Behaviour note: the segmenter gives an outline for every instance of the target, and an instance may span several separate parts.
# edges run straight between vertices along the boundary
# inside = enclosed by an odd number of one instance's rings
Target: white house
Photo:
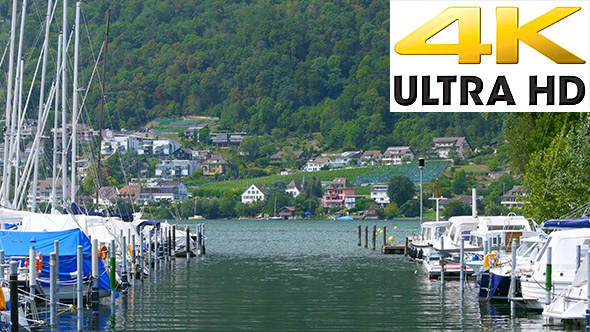
[[[132,136],[116,136],[112,137],[106,137],[102,140],[101,145],[101,155],[111,155],[117,151],[119,151],[124,154],[130,149],[139,150],[142,142],[139,138]]]
[[[251,203],[257,201],[261,201],[265,200],[267,190],[264,185],[260,184],[253,184],[242,194],[241,198],[241,202],[244,203]]]
[[[200,164],[194,160],[163,160],[158,164],[156,165],[155,172],[155,176],[158,178],[170,178],[187,177],[191,175],[200,168]]]
[[[300,180],[294,179],[288,184],[286,189],[286,193],[292,195],[293,198],[297,197],[302,191],[302,184]]]
[[[305,168],[305,171],[310,172],[315,172],[321,170],[322,167],[326,165],[330,165],[332,162],[330,158],[324,157],[319,157],[309,161],[308,162]]]
[[[433,141],[435,145],[434,149],[439,158],[449,158],[450,151],[454,149],[458,157],[468,156],[471,152],[471,147],[465,137],[441,137],[439,138],[434,138]]]
[[[402,159],[405,158],[412,160],[414,159],[415,155],[411,148],[408,146],[394,146],[386,148],[388,149],[383,153],[382,164],[391,165],[397,165],[402,163]]]
[[[377,184],[373,184],[370,195],[370,198],[374,200],[378,204],[382,207],[390,203],[390,199],[387,193],[388,188],[388,184],[380,183],[375,183]]]
[[[361,157],[361,163],[364,165],[368,165],[373,166],[380,163],[383,156],[383,154],[379,151],[375,150],[371,150],[369,151],[365,151]]]

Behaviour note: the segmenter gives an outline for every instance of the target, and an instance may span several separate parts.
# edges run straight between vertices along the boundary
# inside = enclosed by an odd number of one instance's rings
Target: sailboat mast
[[[101,164],[101,146],[102,142],[103,120],[104,99],[105,95],[105,76],[106,70],[108,45],[109,35],[110,13],[110,8],[107,12],[104,50],[103,59],[102,77],[101,84],[101,95],[100,110],[99,131],[98,144],[97,151],[98,149],[97,168],[97,182],[96,203],[97,207],[99,203],[99,191],[101,187],[101,179],[102,175]]]
[[[77,164],[76,166],[77,146],[77,127],[78,105],[78,66],[79,44],[80,4],[80,0],[76,3],[75,26],[75,38],[74,55],[73,84],[73,95],[72,118],[72,145],[71,168],[71,203],[75,202],[76,187],[76,172]]]
[[[14,188],[14,192],[13,207],[17,206],[17,200],[18,194],[17,189],[19,184],[21,180],[20,163],[20,150],[21,130],[22,126],[21,119],[23,119],[23,115],[22,102],[23,92],[24,66],[24,59],[20,59],[20,66],[18,82],[18,101],[17,108],[18,110],[16,119],[19,121],[16,124],[15,151],[15,165]]]
[[[11,20],[10,48],[9,53],[9,65],[7,85],[6,111],[5,116],[6,120],[4,130],[4,148],[3,171],[2,194],[2,205],[7,206],[9,198],[9,182],[10,178],[8,176],[9,163],[8,153],[10,141],[10,134],[9,129],[11,125],[11,112],[13,76],[14,66],[14,49],[16,30],[17,0],[13,0],[13,4]]]
[[[59,98],[56,96],[59,96],[59,86],[61,59],[61,41],[63,37],[61,33],[58,36],[57,60],[56,73],[55,85],[56,93],[54,110],[53,150],[52,185],[51,202],[52,206],[52,210],[56,208],[57,204],[57,193],[56,188],[58,183],[57,180],[58,147],[58,133],[59,115],[58,117],[59,109]],[[63,172],[62,175],[63,178]]]
[[[52,0],[47,0],[47,6],[45,30],[45,37],[43,45],[43,59],[41,76],[40,91],[39,104],[38,119],[37,124],[40,125],[42,118],[42,114],[44,106],[45,90],[46,68],[48,57],[49,34],[50,26],[50,19],[52,7]],[[39,157],[37,153],[34,162],[34,166],[32,188],[32,193],[31,210],[33,213],[36,209],[37,187],[38,176],[39,166]]]
[[[67,84],[67,40],[66,36],[68,35],[67,22],[67,0],[63,0],[63,9],[62,16],[63,14],[62,29],[62,54],[61,67],[62,71],[61,75],[62,79],[61,89],[62,93],[62,205],[65,207],[67,203],[67,140],[67,130],[66,126],[67,122],[67,116],[66,112],[67,106],[67,90],[66,92]]]

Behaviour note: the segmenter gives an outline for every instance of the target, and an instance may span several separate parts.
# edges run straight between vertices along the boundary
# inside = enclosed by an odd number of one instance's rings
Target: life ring
[[[43,261],[43,256],[41,252],[38,252],[36,258],[36,264],[37,272],[40,273],[42,269]]]
[[[105,259],[107,258],[107,253],[108,251],[106,246],[105,245],[101,245],[98,252],[98,257],[104,260]]]
[[[495,261],[497,257],[497,254],[493,253],[489,253],[484,256],[483,265],[484,268],[489,268]]]

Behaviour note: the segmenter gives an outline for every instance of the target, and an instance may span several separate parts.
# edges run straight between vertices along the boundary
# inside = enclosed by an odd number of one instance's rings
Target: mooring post
[[[186,254],[187,262],[190,261],[190,229],[188,225],[186,228]]]
[[[578,245],[576,247],[576,272],[579,269],[581,260],[581,247],[582,246]]]
[[[510,296],[514,299],[516,296],[516,277],[517,279],[516,270],[516,258],[516,251],[517,241],[516,239],[512,239],[511,252],[511,260],[512,258],[511,265],[511,279],[510,288],[511,292]]]
[[[93,238],[92,243],[92,310],[94,315],[98,314],[99,308],[99,297],[98,280],[99,276],[98,261],[99,260],[98,253],[98,240]]]
[[[110,285],[111,293],[114,293],[116,288],[116,271],[115,244],[115,240],[111,240],[110,247],[110,276],[109,274],[110,280]]]
[[[548,246],[547,251],[546,273],[546,297],[545,304],[548,305],[551,303],[552,278],[552,248]]]
[[[383,226],[383,245],[384,247],[387,243],[386,230],[386,226]]]
[[[376,244],[376,225],[373,225],[372,228],[372,250],[375,250]]]
[[[36,286],[37,262],[36,251],[35,246],[30,246],[29,257],[29,292],[34,295],[36,291]]]
[[[130,271],[132,276],[132,285],[135,286],[136,280],[137,269],[136,256],[136,243],[135,234],[131,235],[131,245],[132,243],[131,249],[132,247],[131,254],[131,267]]]
[[[407,256],[408,252],[409,243],[409,239],[407,236],[405,239],[404,255],[405,256]]]
[[[77,308],[77,331],[83,331],[83,246],[78,244],[77,249]]]
[[[139,265],[138,263],[139,269],[140,277],[143,278],[144,268],[145,263],[144,254],[144,247],[145,243],[144,242],[143,231],[139,233],[140,241],[139,240],[140,245],[139,260]]]
[[[202,224],[198,224],[197,227],[197,252],[200,257],[202,253]]]
[[[462,233],[461,235],[460,250],[460,291],[462,294],[464,290],[465,272],[465,266],[464,249],[464,245],[465,239]]]
[[[362,246],[362,239],[361,241],[362,236],[362,232],[361,225],[358,225],[357,229],[358,231],[357,244],[359,247]]]
[[[205,225],[203,222],[202,227],[202,254],[205,255],[206,253],[206,242],[205,229]]]
[[[56,269],[57,261],[55,251],[50,254],[50,260],[49,262],[50,268],[50,322],[51,326],[57,327],[57,309],[56,290],[57,278],[56,273]]]
[[[365,226],[365,248],[368,248],[368,226]]]
[[[127,240],[125,236],[123,236],[122,239],[122,270],[121,276],[122,286],[122,290],[124,294],[126,294],[128,290],[128,283],[127,262]]]
[[[174,224],[172,227],[172,250],[173,254],[172,258],[176,257],[175,256],[176,250],[176,228]]]
[[[19,332],[19,316],[18,311],[19,307],[18,300],[18,267],[17,262],[11,261],[10,264],[10,272],[9,270],[10,275],[9,279],[10,295],[10,305],[11,327],[11,332]]]
[[[171,228],[168,228],[167,237],[167,245],[168,257],[168,261],[172,260],[171,259],[171,255],[172,251],[171,244],[172,237],[171,232]]]
[[[154,238],[155,249],[154,252],[154,270],[157,272],[159,265],[159,244],[160,246],[159,237],[159,229],[155,229]]]
[[[444,285],[444,243],[444,237],[442,237],[440,238],[441,244],[440,258],[439,262],[441,279],[441,285]]]
[[[153,257],[152,252],[153,245],[152,236],[153,236],[151,230],[148,234],[148,260],[149,274],[151,278],[152,272],[152,264],[153,262],[152,255]],[[155,230],[155,229],[156,228],[152,229]]]

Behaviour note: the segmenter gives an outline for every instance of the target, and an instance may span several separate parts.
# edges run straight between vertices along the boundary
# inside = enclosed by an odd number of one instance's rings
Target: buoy
[[[379,230],[379,233],[382,234],[383,234],[383,230]]]
[[[381,232],[382,230],[380,228],[376,231]]]
[[[397,230],[399,228],[396,226],[394,226],[394,230]]]
[[[394,240],[394,237],[392,236],[391,236],[387,239],[391,242],[395,241]]]
[[[106,246],[105,245],[101,245],[98,252],[98,257],[104,260],[105,259],[107,258],[107,251],[108,251]]]

